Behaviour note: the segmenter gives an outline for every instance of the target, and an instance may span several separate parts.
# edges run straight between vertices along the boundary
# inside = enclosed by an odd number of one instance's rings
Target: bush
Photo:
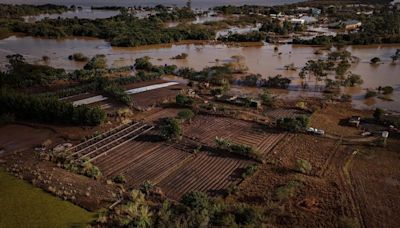
[[[258,224],[261,220],[261,215],[254,207],[246,206],[240,206],[236,209],[235,214],[235,220],[237,224],[245,226],[248,225],[254,224]]]
[[[106,59],[104,55],[97,55],[91,59],[84,67],[85,70],[94,70],[105,69],[107,68],[107,64]]]
[[[191,106],[194,102],[193,98],[186,96],[182,94],[178,94],[176,97],[176,103],[181,106]]]
[[[124,104],[129,106],[132,102],[132,98],[125,92],[123,88],[115,84],[111,84],[111,85],[106,86],[103,90],[107,95],[111,97]]]
[[[298,159],[297,161],[296,159],[295,170],[298,172],[305,174],[310,174],[311,170],[312,170],[312,166],[309,161],[301,159]]]
[[[308,126],[309,122],[309,118],[305,116],[298,116],[300,117],[290,118],[285,118],[278,121],[278,126],[283,129],[292,132],[299,132],[305,130]]]
[[[269,107],[273,106],[274,102],[274,98],[271,95],[267,90],[264,90],[262,94],[261,93],[260,98],[262,102],[262,104],[268,107]]]
[[[181,127],[179,123],[176,119],[172,118],[167,118],[163,120],[162,119],[160,126],[160,131],[161,137],[165,139],[166,140],[180,140],[182,132]]]
[[[126,179],[124,175],[122,174],[118,174],[120,175],[115,176],[113,180],[115,183],[123,184],[126,183]]]
[[[186,194],[182,196],[181,203],[186,206],[193,210],[200,211],[208,208],[210,203],[208,198],[207,194],[206,194],[202,192],[195,191],[187,193]]]
[[[376,108],[373,114],[373,116],[376,121],[380,121],[384,113],[384,110],[379,108]]]
[[[378,89],[380,92],[381,90],[384,95],[392,94],[394,90],[393,87],[389,86],[384,86],[386,87],[379,87]]]
[[[228,140],[221,138],[216,137],[215,142],[218,148],[226,151],[230,153],[238,154],[239,155],[245,156],[258,160],[260,159],[260,154],[252,147],[247,145],[237,144],[234,143],[229,140]]]
[[[146,180],[146,181],[142,183],[139,187],[139,190],[143,193],[147,195],[151,192],[150,191],[154,189],[155,187],[155,185],[150,181]]]
[[[375,97],[379,94],[374,90],[367,90],[366,94],[365,95],[366,100],[368,98]]]
[[[277,188],[275,192],[275,198],[280,201],[289,199],[290,198],[294,196],[298,187],[300,183],[296,181],[289,181],[288,183],[284,185]]]
[[[98,167],[94,165],[89,162],[86,162],[83,164],[82,173],[80,173],[88,177],[96,179],[99,179],[101,176],[102,175],[101,172]]]
[[[340,99],[342,100],[340,101],[347,102],[351,102],[352,98],[352,96],[348,94],[342,94]]]
[[[88,61],[88,57],[87,57],[81,53],[74,53],[74,54],[67,57],[69,58],[67,59],[76,61],[80,62],[84,62]]]
[[[178,55],[171,58],[172,59],[185,59],[189,56],[188,55],[187,53],[182,53]]]
[[[370,62],[372,64],[376,64],[382,61],[381,60],[381,59],[377,57],[375,57],[371,59]]]
[[[181,111],[178,113],[179,120],[180,119],[184,121],[188,120],[190,121],[195,115],[193,111],[188,109]]]
[[[252,164],[252,165],[247,166],[243,174],[242,173],[242,178],[245,179],[245,178],[250,176],[254,174],[258,169],[258,166],[256,164]]]

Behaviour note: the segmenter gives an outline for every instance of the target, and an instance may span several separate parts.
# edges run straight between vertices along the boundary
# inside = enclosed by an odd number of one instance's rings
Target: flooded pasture
[[[72,11],[68,11],[58,14],[43,14],[32,16],[25,16],[24,18],[25,22],[32,23],[43,20],[44,19],[55,19],[59,18],[63,19],[68,18],[73,18],[92,19],[96,19],[109,18],[117,15],[120,14],[120,10],[98,10],[87,8],[89,9],[84,9]]]
[[[109,66],[120,66],[133,65],[136,58],[147,56],[151,57],[154,64],[174,64],[181,67],[190,67],[199,70],[205,67],[220,64],[230,60],[232,56],[239,55],[244,57],[244,62],[248,67],[250,73],[258,73],[264,77],[273,76],[280,74],[292,80],[291,91],[283,96],[294,97],[301,95],[321,96],[321,92],[298,91],[301,82],[298,76],[299,71],[286,71],[283,66],[293,63],[296,67],[301,68],[309,59],[316,59],[322,56],[314,54],[318,47],[290,45],[278,45],[278,51],[274,50],[275,45],[245,46],[218,44],[176,44],[156,45],[133,48],[127,48],[111,47],[109,43],[103,40],[90,38],[71,38],[58,40],[13,36],[6,39],[0,40],[0,64],[4,67],[6,63],[6,55],[17,53],[22,54],[29,61],[72,70],[81,68],[84,64],[68,60],[68,56],[79,51],[89,57],[99,54],[104,54],[107,58]],[[362,76],[364,83],[361,87],[347,88],[345,92],[353,95],[353,102],[355,106],[362,108],[380,107],[400,111],[400,63],[393,64],[391,58],[400,45],[370,45],[368,46],[350,46],[346,49],[360,60],[353,64],[350,71]],[[393,94],[388,97],[394,101],[383,100],[376,97],[365,101],[364,97],[367,88],[374,89],[379,86],[392,86],[395,90]],[[187,53],[189,58],[182,60],[170,59],[180,53]],[[370,65],[370,59],[374,57],[379,57],[383,62],[378,65]],[[42,61],[42,56],[47,56],[51,59],[46,63]]]

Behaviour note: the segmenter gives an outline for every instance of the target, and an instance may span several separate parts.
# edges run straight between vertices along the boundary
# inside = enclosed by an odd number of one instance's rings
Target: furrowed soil
[[[399,166],[400,162],[400,140],[388,140],[388,148],[374,148],[360,147],[358,152],[354,157],[349,168],[349,174],[351,178],[351,183],[354,188],[354,193],[358,203],[360,205],[363,222],[367,227],[398,227],[400,223],[400,170]]]
[[[239,193],[228,197],[229,201],[245,202],[262,206],[270,207],[272,212],[270,223],[275,226],[316,227],[339,227],[352,224],[358,224],[362,227],[395,227],[398,217],[399,174],[395,164],[399,162],[399,155],[389,155],[382,152],[385,159],[378,163],[372,164],[370,160],[359,160],[358,155],[354,155],[355,147],[348,145],[342,145],[340,141],[307,135],[297,134],[285,138],[279,144],[267,157],[265,162],[253,176],[243,181],[239,187]],[[305,175],[295,171],[295,163],[297,159],[304,159],[310,162],[313,168],[310,174]],[[380,181],[373,181],[383,176]]]

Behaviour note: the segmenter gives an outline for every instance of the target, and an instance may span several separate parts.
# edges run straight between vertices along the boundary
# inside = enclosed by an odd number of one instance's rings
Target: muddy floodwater
[[[73,11],[69,11],[58,14],[43,14],[32,16],[25,16],[24,18],[25,22],[33,23],[47,18],[49,19],[66,18],[72,18],[93,19],[109,18],[117,15],[120,14],[120,10],[93,10],[89,8],[88,9],[84,9]]]
[[[158,45],[135,48],[122,48],[112,47],[104,40],[88,38],[71,38],[59,40],[12,36],[6,39],[0,40],[0,64],[4,67],[6,63],[6,55],[17,53],[22,54],[29,61],[72,70],[82,68],[83,64],[68,60],[68,56],[79,51],[89,57],[99,54],[106,55],[109,66],[124,66],[133,64],[136,58],[147,56],[151,57],[154,64],[174,64],[181,67],[186,66],[199,70],[207,66],[211,66],[229,61],[233,55],[240,55],[244,57],[244,62],[249,68],[249,73],[260,73],[263,77],[274,76],[279,74],[292,79],[292,84],[289,92],[282,95],[289,97],[296,97],[300,95],[309,96],[321,96],[321,92],[299,91],[300,81],[298,75],[299,71],[286,71],[283,66],[293,63],[297,67],[301,68],[309,59],[316,59],[320,56],[314,54],[318,47],[287,45],[280,45],[278,51],[274,51],[275,45],[245,46],[230,46],[222,44],[178,44]],[[361,75],[364,83],[361,87],[349,88],[344,91],[353,95],[353,103],[356,107],[363,108],[381,107],[392,110],[400,111],[400,62],[393,64],[390,58],[400,46],[400,45],[371,45],[369,46],[350,46],[346,49],[359,58],[358,62],[353,64],[350,70],[354,73]],[[373,89],[379,86],[392,86],[395,90],[393,94],[387,97],[392,101],[375,98],[364,100],[367,87]],[[188,53],[188,58],[184,60],[174,60],[170,58],[182,53]],[[372,66],[369,62],[372,57],[378,57],[382,60],[382,64]],[[44,55],[50,57],[50,61],[45,63],[41,60]]]

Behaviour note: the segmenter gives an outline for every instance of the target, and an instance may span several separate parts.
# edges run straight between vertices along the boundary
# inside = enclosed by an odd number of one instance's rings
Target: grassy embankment
[[[6,228],[11,227],[15,228],[22,227],[85,227],[93,218],[93,214],[71,203],[55,197],[33,186],[26,182],[8,174],[4,170],[0,169],[0,227]]]

